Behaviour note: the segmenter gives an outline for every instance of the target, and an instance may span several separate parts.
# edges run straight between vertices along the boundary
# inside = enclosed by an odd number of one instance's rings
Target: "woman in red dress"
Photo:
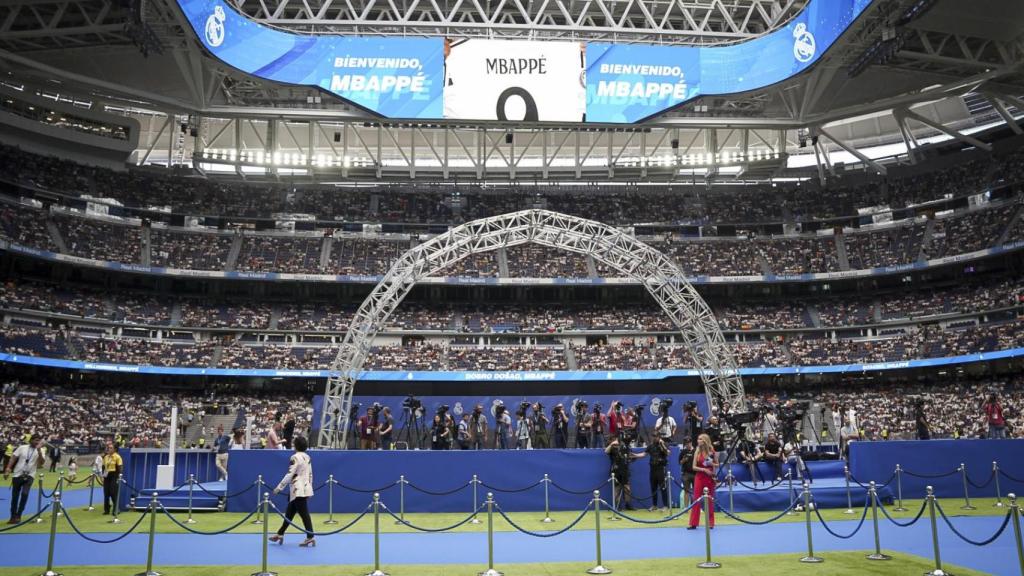
[[[693,502],[703,497],[703,490],[707,488],[709,496],[714,497],[715,475],[719,466],[717,453],[714,448],[710,437],[706,434],[702,434],[698,437],[697,448],[694,455],[693,468],[695,472]],[[700,521],[701,511],[703,504],[692,507],[691,511],[688,529],[696,529]],[[709,504],[709,527],[714,528],[714,503],[712,500]]]

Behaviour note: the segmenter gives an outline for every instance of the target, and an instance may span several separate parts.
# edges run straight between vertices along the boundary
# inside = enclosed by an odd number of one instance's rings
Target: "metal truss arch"
[[[702,380],[710,404],[720,409],[728,407],[743,408],[744,392],[736,363],[711,310],[686,278],[682,269],[658,250],[611,226],[590,220],[545,210],[533,209],[476,220],[456,227],[407,251],[398,259],[356,312],[331,368],[335,375],[329,378],[326,386],[318,442],[320,448],[346,447],[353,392],[374,338],[385,322],[417,282],[471,255],[529,243],[537,244],[589,256],[626,276],[639,280],[676,325],[685,347]]]

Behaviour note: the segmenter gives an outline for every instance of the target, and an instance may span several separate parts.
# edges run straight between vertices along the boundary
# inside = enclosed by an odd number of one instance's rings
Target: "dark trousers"
[[[295,517],[296,513],[301,517],[307,538],[313,538],[314,534],[312,522],[308,508],[308,497],[296,497],[290,501],[287,507],[285,516],[288,521],[283,521],[281,526],[276,534],[283,536],[289,526],[289,522]]]
[[[554,433],[554,447],[559,449],[563,449],[567,447],[567,432],[564,430],[556,430]]]
[[[582,449],[589,448],[589,439],[588,435],[585,430],[581,431],[578,431],[576,435],[576,447]]]
[[[661,501],[665,507],[669,507],[668,488],[667,484],[666,467],[663,465],[650,467],[650,486],[652,497],[652,507],[658,507],[659,499],[659,493],[661,497]]]
[[[112,509],[116,509],[118,505],[117,501],[118,493],[118,474],[111,472],[106,475],[103,480],[103,505],[105,514],[110,513]]]
[[[32,484],[34,479],[30,476],[20,476],[12,479],[11,506],[11,517],[20,517],[24,511],[28,500]]]

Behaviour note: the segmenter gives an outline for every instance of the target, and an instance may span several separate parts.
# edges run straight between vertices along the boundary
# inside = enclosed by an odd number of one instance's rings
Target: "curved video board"
[[[369,37],[294,34],[262,25],[238,13],[223,0],[178,0],[180,7],[205,48],[223,62],[246,73],[272,81],[317,87],[384,117],[400,119],[443,119],[622,123],[637,122],[699,96],[737,93],[766,87],[804,71],[821,57],[873,0],[810,0],[805,9],[785,26],[756,39],[732,45],[710,47],[472,39]]]

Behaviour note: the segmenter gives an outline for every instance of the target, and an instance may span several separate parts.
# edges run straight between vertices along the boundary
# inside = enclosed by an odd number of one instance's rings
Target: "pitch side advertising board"
[[[746,92],[783,81],[813,65],[874,0],[811,0],[800,13],[783,26],[766,35],[732,45],[703,47],[662,45],[409,37],[371,37],[298,34],[272,28],[243,16],[223,0],[177,0],[202,45],[215,57],[243,72],[272,81],[317,87],[385,118],[431,120],[444,119],[573,122],[631,123],[640,121],[699,96]]]

